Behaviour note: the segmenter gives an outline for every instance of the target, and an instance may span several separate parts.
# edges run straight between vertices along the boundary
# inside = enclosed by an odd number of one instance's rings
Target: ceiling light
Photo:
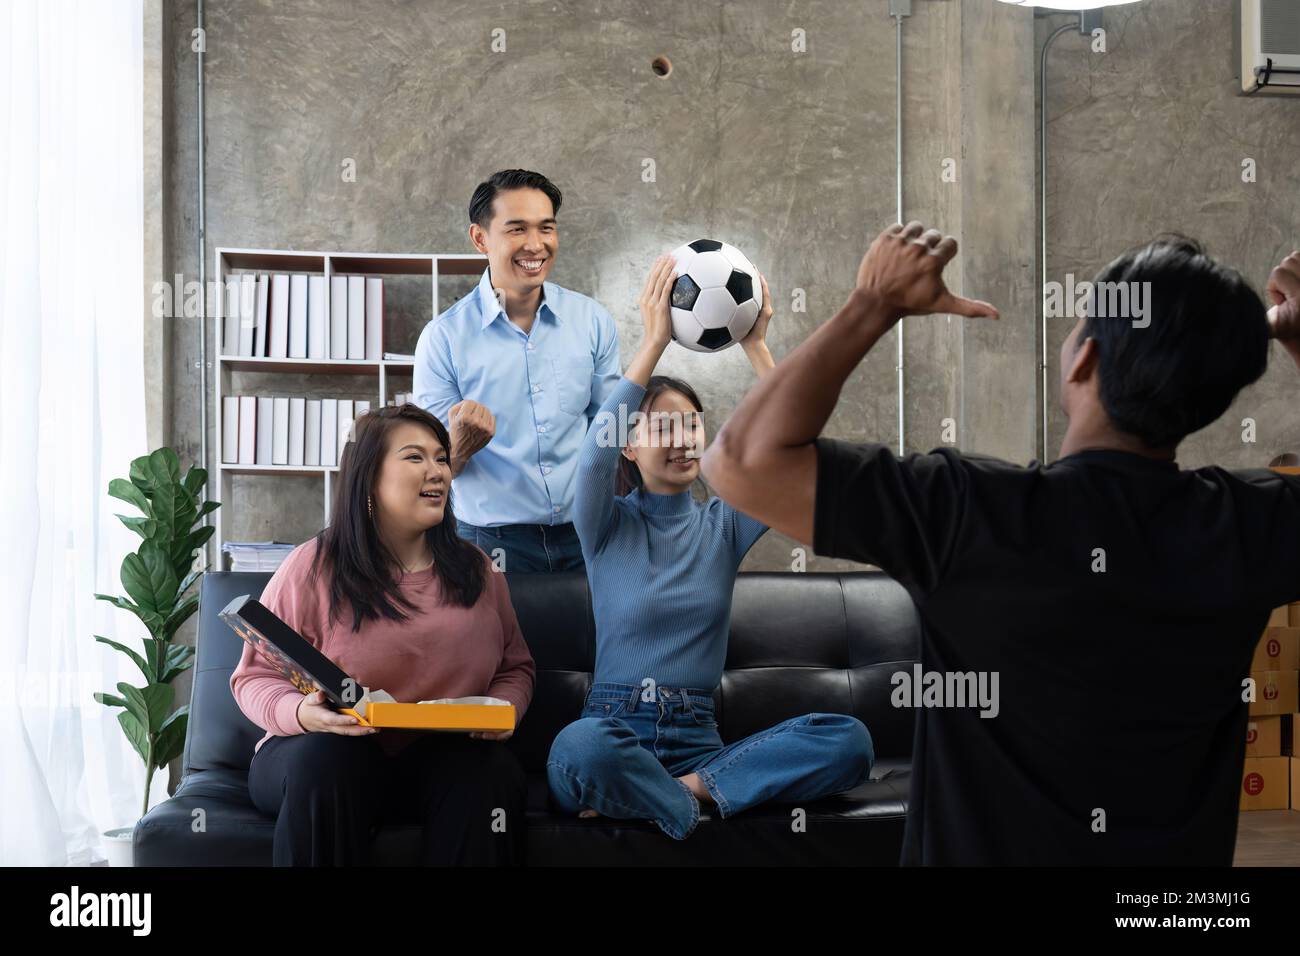
[[[1038,7],[1068,11],[1092,10],[1103,7],[1138,2],[1138,0],[1000,0],[1002,2],[1025,7]]]

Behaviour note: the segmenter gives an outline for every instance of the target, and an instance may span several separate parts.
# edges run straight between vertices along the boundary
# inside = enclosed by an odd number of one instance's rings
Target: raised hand
[[[675,261],[671,255],[661,255],[655,260],[638,301],[645,332],[645,344],[667,346],[672,337],[671,312],[671,291],[676,278]]]
[[[1292,350],[1300,350],[1300,251],[1294,251],[1271,271],[1267,286],[1267,293],[1272,304],[1268,314],[1271,335]]]
[[[762,294],[762,304],[754,325],[751,330],[740,342],[743,347],[761,342],[765,342],[767,329],[773,313],[770,294],[766,280],[761,271],[759,275]]]
[[[863,259],[857,275],[857,288],[878,298],[894,320],[910,314],[950,313],[969,317],[999,318],[999,312],[991,304],[954,295],[944,286],[942,270],[955,257],[958,247],[956,240],[914,221],[905,226],[896,223],[880,234],[873,242]]]

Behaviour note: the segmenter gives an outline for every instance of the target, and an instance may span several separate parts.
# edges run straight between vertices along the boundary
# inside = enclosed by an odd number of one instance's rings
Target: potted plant
[[[122,708],[117,718],[132,745],[145,764],[145,783],[141,815],[147,812],[153,772],[163,768],[183,750],[189,705],[173,710],[173,679],[193,664],[194,648],[172,642],[176,632],[198,607],[199,596],[186,594],[206,568],[193,568],[195,555],[216,529],[200,524],[220,503],[197,500],[208,476],[204,468],[191,467],[182,478],[177,454],[166,446],[131,462],[128,479],[112,479],[108,494],[138,508],[142,516],[117,515],[123,523],[142,538],[139,549],[123,558],[119,579],[128,596],[94,595],[136,615],[148,631],[142,654],[98,634],[94,639],[131,657],[144,677],[143,687],[119,681],[116,694],[96,692],[93,698],[106,706]],[[133,825],[109,830],[103,834],[110,865],[131,865]]]

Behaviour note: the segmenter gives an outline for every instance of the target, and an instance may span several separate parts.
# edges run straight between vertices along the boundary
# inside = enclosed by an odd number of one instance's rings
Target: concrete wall
[[[700,235],[724,238],[743,248],[767,275],[777,307],[769,338],[777,361],[842,304],[870,238],[896,217],[894,31],[886,0],[732,3],[394,2],[390,0],[207,0],[207,269],[217,246],[428,252],[470,251],[465,209],[474,185],[499,167],[543,170],[566,192],[554,281],[597,297],[618,319],[624,365],[640,341],[636,298],[653,255]],[[1225,0],[1146,0],[1107,13],[1108,53],[1095,54],[1078,34],[1060,37],[1051,53],[1048,235],[1050,276],[1087,278],[1122,249],[1169,228],[1196,235],[1262,287],[1269,268],[1299,243],[1295,158],[1300,155],[1300,101],[1236,97],[1231,59],[1233,4]],[[1001,324],[917,317],[905,322],[905,447],[908,452],[937,447],[951,418],[960,447],[1026,462],[1034,458],[1039,407],[1035,83],[1039,43],[1062,16],[1041,19],[993,0],[915,0],[903,31],[903,211],[958,236],[963,251],[949,272],[952,287],[1000,305]],[[194,0],[146,2],[146,280],[197,279]],[[1278,349],[1275,366],[1223,419],[1187,442],[1185,464],[1256,465],[1300,444],[1294,370]],[[197,322],[150,319],[147,374],[150,443],[170,442],[186,461],[199,457]],[[301,541],[321,527],[321,482],[306,478],[241,478],[225,508],[229,538]],[[827,434],[898,445],[897,338],[890,336],[849,379]],[[696,385],[715,431],[753,380],[741,350],[705,357],[673,348],[660,367]],[[374,381],[249,376],[236,379],[236,388],[366,397]],[[788,569],[793,543],[772,533],[750,553],[745,569]],[[391,330],[413,341],[422,318],[415,298]],[[1071,323],[1056,319],[1047,333],[1054,391],[1057,350]],[[1065,428],[1053,395],[1046,457],[1054,457]],[[1240,421],[1257,420],[1259,443],[1242,444]],[[669,78],[656,77],[650,63],[661,54],[673,61]],[[468,287],[453,281],[440,290],[444,307]],[[1258,182],[1240,182],[1245,157],[1257,162]],[[853,567],[846,562],[810,558],[809,569]],[[791,52],[793,30],[806,31],[806,53]],[[356,182],[343,182],[341,163],[356,160]],[[790,311],[796,288],[806,295],[807,311]],[[506,52],[491,52],[496,29],[505,30]],[[641,179],[646,159],[656,163],[655,182]]]
[[[1163,231],[1176,231],[1202,240],[1210,253],[1240,271],[1262,293],[1270,269],[1300,244],[1300,174],[1300,98],[1237,97],[1232,42],[1236,4],[1225,0],[1148,0],[1107,12],[1107,53],[1092,54],[1088,40],[1074,32],[1061,36],[1049,53],[1048,278],[1063,281],[1067,272],[1088,280],[1113,257]],[[1275,342],[1267,376],[1241,394],[1227,414],[1183,443],[1178,455],[1185,468],[1215,463],[1228,467],[1264,466],[1281,450],[1300,450],[1300,416],[1295,365]],[[1050,384],[1057,381],[1056,355],[1075,320],[1049,319]],[[1064,416],[1052,401],[1048,447],[1054,456],[1066,429]],[[1257,423],[1257,442],[1243,443],[1242,421],[1249,417]],[[1242,182],[1242,162],[1255,159],[1257,182]]]
[[[625,364],[640,339],[635,297],[654,254],[699,235],[723,237],[742,247],[768,276],[777,308],[769,339],[778,360],[843,302],[866,244],[894,215],[894,27],[885,0],[783,4],[452,2],[208,0],[207,9],[207,266],[217,246],[403,251],[469,251],[464,210],[474,185],[494,169],[521,165],[548,173],[566,193],[555,281],[598,297],[618,319]],[[1220,0],[1148,0],[1107,14],[1109,51],[1095,55],[1079,35],[1062,36],[1051,53],[1049,260],[1054,277],[1073,270],[1085,278],[1122,249],[1168,227],[1199,235],[1261,286],[1270,266],[1294,244],[1300,201],[1289,175],[1300,141],[1299,102],[1235,97],[1231,60],[1233,4]],[[1034,79],[1042,35],[1060,16],[1041,20],[993,0],[917,0],[903,31],[904,212],[958,235],[963,251],[951,271],[954,285],[1003,308],[1002,324],[918,317],[906,321],[905,449],[926,450],[941,443],[945,419],[953,419],[961,447],[1028,462],[1035,455],[1038,409]],[[165,158],[155,243],[163,277],[196,278],[193,0],[166,4],[165,98],[156,108],[168,140],[148,156]],[[1256,464],[1300,442],[1300,417],[1288,400],[1294,371],[1280,363],[1226,418],[1187,443],[1187,463]],[[229,537],[300,541],[321,527],[320,482],[305,478],[243,478],[226,510]],[[198,457],[197,330],[194,320],[173,320],[167,358],[152,363],[150,413],[185,458]],[[828,433],[898,445],[896,339],[891,335],[850,379]],[[741,350],[706,357],[673,348],[660,367],[697,385],[714,431],[753,380]],[[237,379],[236,388],[366,396],[374,383],[249,376]],[[771,533],[752,551],[745,568],[789,568],[792,542]],[[1248,413],[1259,421],[1260,444],[1242,445],[1239,422]],[[1047,457],[1054,456],[1064,429],[1054,401]],[[1259,182],[1241,184],[1239,163],[1248,155],[1258,160]],[[1051,363],[1069,323],[1058,319],[1048,332]],[[791,52],[792,30],[806,30],[807,53]],[[667,79],[650,70],[659,54],[674,63]],[[341,162],[356,160],[357,182],[343,182]],[[806,292],[807,312],[790,311],[795,289]],[[956,183],[942,179],[944,159],[955,160]],[[506,52],[490,48],[496,29],[505,30]],[[656,163],[656,181],[641,179],[646,159]],[[420,315],[399,323],[414,340]],[[813,569],[849,565],[812,559]]]

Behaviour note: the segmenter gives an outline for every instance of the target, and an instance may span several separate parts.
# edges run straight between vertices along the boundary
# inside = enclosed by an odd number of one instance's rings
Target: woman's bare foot
[[[591,818],[598,817],[599,813],[593,809],[586,808],[581,810],[578,814],[579,818]]]
[[[701,804],[706,807],[715,805],[713,798],[696,773],[691,773],[680,777],[676,778],[688,787],[688,788]]]

